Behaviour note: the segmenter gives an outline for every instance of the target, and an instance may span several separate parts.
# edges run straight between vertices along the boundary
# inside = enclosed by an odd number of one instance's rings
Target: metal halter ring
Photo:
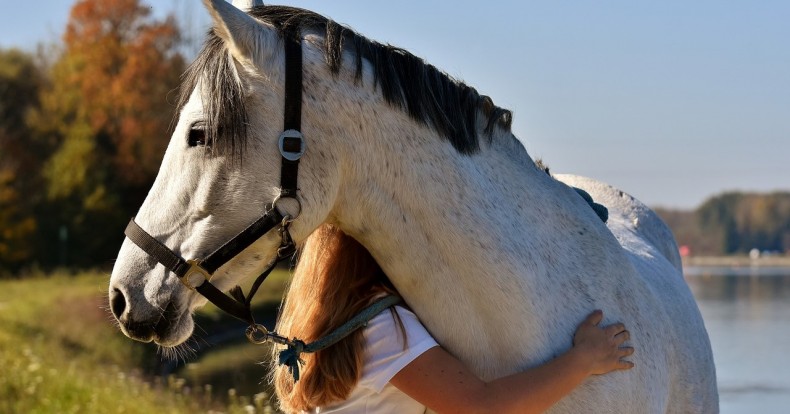
[[[269,332],[263,325],[259,324],[251,324],[246,330],[245,334],[249,341],[254,344],[258,345],[263,344],[269,341]]]
[[[272,208],[277,208],[277,204],[280,200],[285,199],[290,199],[294,200],[297,204],[298,209],[295,215],[288,214],[284,214],[291,217],[290,221],[294,221],[301,215],[302,209],[302,205],[300,199],[297,197],[282,197],[282,193],[277,195],[272,203]]]

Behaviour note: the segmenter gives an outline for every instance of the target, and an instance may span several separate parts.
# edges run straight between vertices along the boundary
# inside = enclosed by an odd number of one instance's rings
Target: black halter
[[[141,228],[132,217],[125,231],[125,235],[135,244],[158,262],[177,275],[179,279],[186,287],[199,293],[222,310],[237,318],[255,326],[251,311],[251,301],[261,284],[278,263],[292,256],[295,251],[295,246],[289,231],[290,224],[296,217],[281,214],[277,208],[278,201],[285,198],[295,199],[300,209],[296,216],[302,212],[297,192],[298,163],[305,150],[305,145],[301,130],[302,76],[302,52],[301,41],[298,30],[292,27],[285,27],[282,33],[285,46],[285,83],[284,130],[279,139],[279,148],[282,156],[281,173],[281,193],[272,203],[266,206],[265,214],[212,253],[201,260],[197,259],[185,260]],[[238,285],[230,290],[230,296],[223,293],[209,281],[216,270],[229,261],[264,235],[277,227],[281,237],[281,243],[276,256],[261,275],[256,279],[250,290],[249,294],[245,296]]]

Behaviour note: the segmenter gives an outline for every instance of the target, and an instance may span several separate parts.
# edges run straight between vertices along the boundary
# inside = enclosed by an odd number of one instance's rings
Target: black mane
[[[343,47],[350,47],[356,56],[355,75],[358,82],[362,79],[363,60],[368,60],[374,72],[374,87],[378,86],[387,102],[395,107],[405,110],[413,119],[433,128],[463,154],[473,154],[479,150],[478,133],[478,116],[481,112],[487,119],[484,130],[490,141],[494,127],[498,125],[509,130],[512,118],[511,112],[495,105],[491,99],[434,67],[403,49],[369,40],[348,28],[311,11],[287,6],[259,6],[250,11],[251,15],[276,27],[282,32],[285,28],[296,29],[297,34],[312,31],[325,33],[324,54],[329,70],[336,75],[341,68]],[[183,107],[200,80],[208,81],[207,85],[210,96],[206,96],[206,137],[209,142],[233,152],[242,148],[246,136],[247,116],[242,88],[224,42],[211,30],[208,35],[204,48],[184,75],[179,98],[179,109]],[[220,130],[224,136],[223,140],[217,140]]]

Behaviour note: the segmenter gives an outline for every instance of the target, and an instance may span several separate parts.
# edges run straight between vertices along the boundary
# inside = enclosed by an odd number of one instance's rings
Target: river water
[[[711,340],[717,371],[721,410],[722,414],[735,413],[790,413],[790,268],[748,267],[744,268],[688,267],[683,269],[688,283],[697,300]]]

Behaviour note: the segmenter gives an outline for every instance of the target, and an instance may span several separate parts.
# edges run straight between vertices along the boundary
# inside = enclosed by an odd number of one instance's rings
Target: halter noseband
[[[186,287],[201,294],[220,309],[237,318],[249,323],[253,334],[260,329],[265,329],[256,324],[251,314],[251,301],[261,284],[278,263],[292,256],[296,248],[289,231],[290,224],[296,217],[280,214],[276,203],[285,198],[294,199],[298,205],[297,217],[301,212],[301,204],[297,193],[298,163],[305,150],[305,143],[301,132],[302,76],[302,47],[298,29],[288,25],[282,32],[285,48],[285,81],[284,132],[280,135],[278,144],[281,155],[281,192],[271,204],[267,205],[264,215],[228,241],[218,249],[201,260],[195,259],[185,260],[140,227],[132,217],[126,228],[125,235],[142,250],[177,276]],[[230,296],[225,294],[213,285],[210,280],[214,272],[264,235],[276,228],[280,231],[281,243],[276,256],[263,272],[256,279],[247,295],[237,286],[230,290]],[[247,336],[252,337],[249,328]]]

